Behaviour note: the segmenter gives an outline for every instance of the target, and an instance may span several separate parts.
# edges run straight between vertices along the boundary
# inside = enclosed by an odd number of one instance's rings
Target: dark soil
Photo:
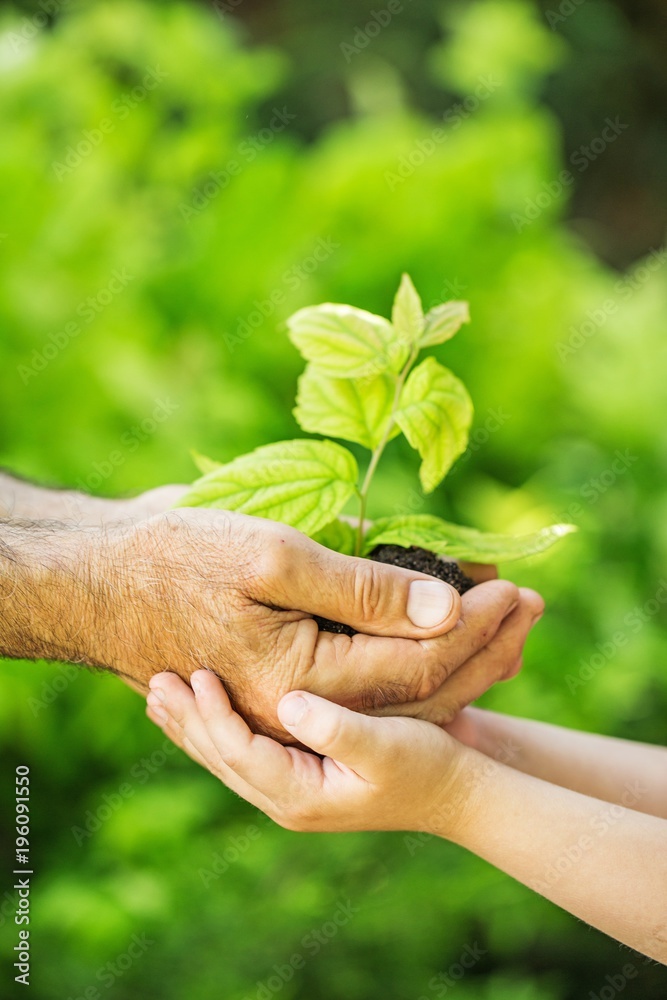
[[[379,545],[369,553],[368,558],[380,562],[394,565],[434,576],[452,585],[460,594],[464,594],[475,585],[473,580],[466,576],[454,560],[450,560],[418,547],[405,548],[397,545]],[[349,635],[356,635],[356,630],[347,625],[315,616],[320,630]]]

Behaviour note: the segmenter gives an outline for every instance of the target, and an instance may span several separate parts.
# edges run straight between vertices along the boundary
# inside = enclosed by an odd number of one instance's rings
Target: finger
[[[422,639],[445,633],[454,627],[459,617],[461,604],[458,592],[450,585],[425,574],[369,560],[342,555],[320,545],[293,529],[276,524],[265,530],[265,548],[262,571],[253,583],[268,604],[305,612],[349,625],[358,631],[369,634]]]
[[[393,710],[384,709],[377,714],[408,714],[441,725],[449,724],[463,708],[476,700],[496,683],[516,675],[520,669],[522,652],[529,632],[543,614],[543,601],[539,594],[531,590],[521,589],[519,604],[503,622],[491,642],[473,656],[441,686],[435,694],[419,706],[401,706]]]
[[[496,565],[464,561],[458,561],[459,565],[463,573],[472,579],[477,584],[498,578],[498,571]]]
[[[146,714],[149,719],[162,730],[167,737],[178,747],[190,757],[193,761],[207,770],[211,770],[207,762],[185,736],[184,731],[169,718],[164,711],[154,710],[150,703],[146,708]]]
[[[221,681],[209,671],[197,671],[191,678],[198,711],[210,741],[215,747],[226,770],[233,773],[235,779],[245,790],[239,793],[271,815],[275,815],[277,809],[288,814],[309,797],[321,782],[322,773],[319,759],[293,748],[289,749],[269,737],[253,734],[245,721],[234,711]]]
[[[278,706],[278,716],[285,729],[302,743],[319,753],[349,767],[362,777],[371,781],[381,768],[386,769],[388,754],[394,755],[396,744],[395,728],[386,726],[389,720],[382,720],[361,714],[307,692],[297,691],[284,695]]]
[[[219,763],[215,749],[210,742],[204,726],[198,718],[194,696],[190,687],[178,676],[169,672],[163,672],[152,677],[149,683],[150,690],[147,699],[147,709],[154,715],[165,732],[174,743],[189,752],[185,747],[186,741],[200,757],[200,763],[218,776],[217,768]]]
[[[352,637],[322,632],[317,637],[313,667],[307,679],[307,687],[314,693],[354,708],[369,710],[386,706],[423,701],[433,695],[447,679],[493,638],[504,619],[519,602],[519,590],[509,581],[490,581],[469,591],[462,597],[462,617],[453,630],[443,636],[422,641],[371,636],[359,634]],[[296,631],[312,627],[312,622],[306,621],[295,624]]]
[[[192,756],[196,755],[198,762],[234,791],[262,808],[267,805],[264,799],[254,801],[252,792],[226,764],[218,749],[212,741],[199,711],[192,689],[175,674],[164,672],[151,678],[151,691],[147,700],[150,710],[166,719],[162,729],[170,739]]]

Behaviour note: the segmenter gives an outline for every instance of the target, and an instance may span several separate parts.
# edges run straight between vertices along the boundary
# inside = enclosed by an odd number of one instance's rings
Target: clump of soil
[[[394,565],[434,576],[450,584],[462,595],[475,585],[473,580],[466,576],[455,561],[439,556],[432,552],[418,547],[405,548],[397,545],[378,545],[369,553],[368,558],[380,562]],[[357,631],[350,626],[315,616],[320,630],[353,636]]]

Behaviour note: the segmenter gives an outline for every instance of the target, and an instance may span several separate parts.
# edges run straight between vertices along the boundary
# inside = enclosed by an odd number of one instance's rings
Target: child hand
[[[232,789],[286,828],[300,831],[409,830],[454,834],[465,804],[462,756],[469,752],[434,724],[401,717],[376,718],[360,714],[306,692],[292,692],[284,696],[277,707],[281,723],[300,743],[325,756],[321,758],[303,750],[284,746],[268,737],[253,734],[243,719],[233,710],[220,679],[210,672],[202,669],[191,676],[192,689],[175,675],[161,675],[160,697],[153,691],[148,699],[148,715],[175,742]]]

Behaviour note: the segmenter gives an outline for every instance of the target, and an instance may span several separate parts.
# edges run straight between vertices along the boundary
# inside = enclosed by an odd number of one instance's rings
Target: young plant
[[[387,444],[402,432],[421,458],[419,474],[424,493],[431,493],[442,481],[454,462],[466,450],[473,413],[472,402],[461,380],[431,356],[416,364],[420,351],[451,339],[469,318],[467,302],[452,301],[441,304],[424,315],[420,299],[409,276],[404,274],[393,304],[392,321],[351,306],[328,303],[299,310],[287,322],[290,338],[308,363],[299,380],[295,418],[304,431],[356,442],[371,453],[362,478],[355,457],[348,449],[330,440],[299,439],[266,445],[223,465],[198,454],[194,458],[202,474],[178,505],[224,508],[287,523],[336,551],[364,556],[379,545],[416,546],[450,558],[493,563],[524,557],[545,550],[574,527],[560,523],[523,536],[489,534],[453,524],[429,514],[382,517],[368,527],[365,517],[372,481]],[[352,496],[357,498],[357,527],[337,517]]]

